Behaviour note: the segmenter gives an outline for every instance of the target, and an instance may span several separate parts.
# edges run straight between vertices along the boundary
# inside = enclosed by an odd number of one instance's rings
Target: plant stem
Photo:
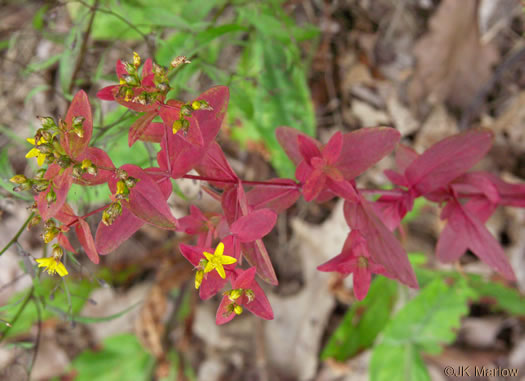
[[[232,179],[219,179],[202,176],[192,175],[185,175],[181,178],[192,179],[202,181],[223,183],[236,184],[239,182],[246,185],[259,185],[271,187],[290,188],[297,189],[302,186],[298,183],[291,184],[289,183],[284,183],[265,181],[250,181],[239,179],[238,180]]]

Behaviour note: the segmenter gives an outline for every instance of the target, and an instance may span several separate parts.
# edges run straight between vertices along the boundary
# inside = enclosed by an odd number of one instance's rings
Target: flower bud
[[[133,64],[137,69],[140,65],[141,63],[141,58],[137,52],[134,52],[133,55]]]
[[[104,210],[102,218],[102,222],[107,226],[111,225],[122,213],[122,207],[120,203],[118,202],[114,202],[116,203],[112,203],[109,207]]]
[[[248,303],[251,303],[255,298],[255,294],[253,290],[251,289],[247,289],[243,291],[245,295],[248,299]]]
[[[48,189],[49,185],[49,181],[44,179],[38,179],[33,182],[32,187],[33,190],[38,193],[42,192]]]
[[[139,180],[133,177],[129,177],[124,180],[124,181],[127,187],[130,189],[134,187],[138,181]]]
[[[72,175],[73,177],[78,179],[81,178],[84,172],[84,170],[82,169],[80,164],[78,164],[73,167]]]
[[[198,289],[199,289],[202,283],[204,275],[204,271],[203,270],[199,270],[196,272],[195,281],[195,288]]]
[[[136,76],[127,74],[126,74],[121,78],[123,78],[127,85],[134,87],[138,86],[140,84]]]
[[[13,176],[9,181],[16,184],[22,184],[28,181],[28,180],[25,176],[21,174],[16,174],[18,175]]]
[[[182,121],[180,120],[176,120],[173,124],[172,128],[173,134],[176,134],[182,127]]]
[[[119,168],[115,170],[117,171],[115,172],[118,178],[124,180],[129,177],[126,171],[122,169]]]
[[[198,110],[201,108],[201,104],[200,101],[193,101],[191,105],[192,109],[194,110]]]
[[[67,155],[61,155],[57,160],[57,164],[62,168],[67,168],[71,165],[72,161]]]
[[[42,237],[45,243],[49,243],[50,242],[58,235],[59,231],[59,230],[55,228],[50,228],[52,229],[46,229],[42,235]]]
[[[48,203],[52,203],[56,201],[56,194],[53,189],[50,189],[47,195],[46,196],[46,200]]]
[[[44,168],[40,168],[42,169],[38,169],[35,175],[35,178],[39,179],[44,177],[45,174],[47,170]]]
[[[191,106],[189,105],[183,105],[181,109],[181,115],[187,116],[191,116],[193,112],[193,110]]]
[[[243,310],[243,308],[239,305],[235,305],[234,310],[234,312],[238,315],[242,314]]]
[[[91,166],[87,168],[87,173],[93,176],[96,176],[98,172],[98,170],[96,166],[92,165]]]
[[[237,300],[238,298],[242,296],[243,292],[243,290],[241,289],[233,289],[228,292],[228,297],[232,302]]]
[[[169,84],[164,82],[161,82],[156,85],[156,87],[163,93],[164,93],[168,92],[170,88]]]
[[[116,185],[116,194],[119,195],[125,195],[129,194],[129,190],[124,180],[119,180]]]
[[[46,129],[55,128],[57,127],[55,122],[53,118],[51,117],[38,117],[40,121],[43,128]]]
[[[40,224],[41,220],[42,220],[40,215],[35,215],[30,221],[28,225],[28,229],[32,228],[32,227],[37,225]]]
[[[88,159],[84,159],[81,163],[81,168],[85,170],[86,169],[87,169],[92,166],[92,164],[91,160]]]
[[[42,130],[41,134],[42,138],[41,139],[45,140],[47,142],[52,140],[53,139],[53,135],[48,131],[44,130]]]
[[[187,64],[192,62],[186,58],[188,57],[184,56],[178,56],[171,61],[170,65],[174,68],[175,68],[183,64]]]
[[[133,89],[129,88],[128,87],[125,91],[125,95],[124,100],[127,102],[131,101],[133,97],[134,94]]]
[[[135,75],[136,73],[136,67],[131,64],[127,62],[125,62],[124,65],[126,70],[129,75]],[[125,79],[124,78],[124,82],[127,83]]]
[[[81,116],[77,116],[72,119],[72,126],[73,128],[77,128],[82,126],[84,121],[85,121],[85,117]]]
[[[57,244],[54,244],[53,247],[52,251],[52,255],[55,259],[60,260],[64,253],[63,249]]]

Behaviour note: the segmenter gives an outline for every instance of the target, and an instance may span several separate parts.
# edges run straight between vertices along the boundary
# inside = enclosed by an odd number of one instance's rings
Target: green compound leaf
[[[400,380],[430,380],[429,375],[419,353],[422,352],[436,354],[442,350],[442,345],[450,343],[456,338],[455,330],[459,328],[460,318],[468,312],[467,300],[476,298],[476,293],[469,287],[465,279],[459,279],[450,287],[442,279],[435,279],[413,299],[404,306],[388,324],[384,330],[382,342],[374,349],[370,366],[370,376],[372,381]]]
[[[376,277],[372,283],[367,296],[365,299],[352,305],[348,310],[339,326],[332,335],[328,341],[321,355],[321,359],[334,358],[339,361],[343,361],[372,345],[380,331],[384,328],[390,318],[391,312],[397,296],[397,284],[392,280],[382,277]]]

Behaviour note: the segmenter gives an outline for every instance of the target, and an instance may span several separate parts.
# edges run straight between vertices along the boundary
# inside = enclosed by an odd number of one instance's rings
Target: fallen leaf
[[[431,103],[440,103],[444,101],[453,106],[463,108],[470,104],[473,98],[482,86],[489,80],[491,73],[491,68],[498,58],[498,53],[495,47],[489,44],[483,45],[480,40],[480,34],[478,24],[478,8],[476,0],[444,0],[430,21],[430,31],[418,41],[414,49],[414,54],[417,60],[416,70],[408,88],[408,96],[411,103],[415,105],[427,96]]]

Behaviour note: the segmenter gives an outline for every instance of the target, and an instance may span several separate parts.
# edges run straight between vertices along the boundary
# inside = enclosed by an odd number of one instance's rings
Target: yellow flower
[[[207,252],[203,253],[208,261],[204,269],[204,272],[207,273],[212,271],[216,269],[221,278],[225,279],[225,271],[223,265],[227,265],[235,263],[237,260],[233,257],[223,255],[224,251],[224,245],[221,241],[215,250],[214,255]]]
[[[66,268],[62,262],[58,259],[54,257],[50,257],[48,258],[44,258],[36,259],[37,264],[38,262],[38,267],[44,267],[47,272],[51,275],[57,273],[62,277],[68,275],[68,272]]]
[[[39,139],[38,143],[36,143],[34,138],[27,138],[26,140],[31,144],[34,146],[26,155],[25,157],[28,158],[37,157],[37,163],[40,167],[43,164],[46,158],[46,154],[43,153],[36,147],[40,145],[48,142],[42,138]]]

